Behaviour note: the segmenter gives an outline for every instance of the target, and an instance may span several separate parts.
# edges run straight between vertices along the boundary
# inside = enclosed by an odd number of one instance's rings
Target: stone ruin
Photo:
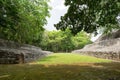
[[[32,45],[22,44],[16,43],[12,41],[9,41],[0,39],[0,64],[12,64],[25,63],[29,62],[34,61],[43,57],[47,56],[47,55],[52,53],[53,52],[45,51],[41,50],[39,47],[31,46]]]
[[[118,30],[118,31],[110,33],[110,34],[103,35],[97,40],[93,43],[85,46],[83,49],[77,50],[72,51],[72,53],[76,53],[86,55],[88,55],[100,58],[108,59],[120,61],[120,30]]]

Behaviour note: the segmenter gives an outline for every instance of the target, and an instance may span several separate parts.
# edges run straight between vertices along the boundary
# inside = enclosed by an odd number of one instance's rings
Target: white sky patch
[[[92,34],[91,39],[91,41],[95,42],[102,34],[98,34],[97,36],[94,36],[94,34]]]
[[[63,10],[66,9],[66,8],[64,4],[64,0],[62,0],[60,4],[56,6],[55,5],[55,9],[59,10]]]
[[[55,0],[50,0],[50,4],[51,3],[55,2]]]
[[[120,15],[116,17],[118,21],[119,20],[120,21]]]
[[[48,24],[45,26],[44,27],[45,29],[50,31],[55,30],[56,30],[54,26],[54,24],[56,24],[60,21],[60,17],[63,16],[64,16],[64,15],[67,11],[68,8],[64,6],[64,2],[66,1],[63,0],[50,0],[52,1],[48,4],[52,7],[52,11],[51,9],[50,12],[51,17],[46,20],[48,20]]]
[[[66,9],[64,5],[59,5],[54,8],[58,10],[62,10]]]

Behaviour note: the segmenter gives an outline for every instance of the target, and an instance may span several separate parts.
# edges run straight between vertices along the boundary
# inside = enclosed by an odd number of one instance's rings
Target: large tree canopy
[[[117,23],[116,18],[120,12],[120,0],[65,0],[65,5],[69,7],[68,10],[68,11],[65,15],[61,17],[61,21],[57,24],[55,24],[55,26],[57,29],[66,30],[64,29],[69,28],[72,32],[74,34],[78,33],[78,32],[83,30],[89,33],[91,33],[97,31],[98,28],[102,27],[106,30],[111,30],[111,29],[116,27],[117,29],[118,27]]]
[[[8,39],[13,40],[20,42],[31,43],[29,42],[35,41],[40,39],[42,34],[44,30],[43,26],[47,23],[46,17],[49,16],[49,11],[48,0],[0,0],[0,37]]]

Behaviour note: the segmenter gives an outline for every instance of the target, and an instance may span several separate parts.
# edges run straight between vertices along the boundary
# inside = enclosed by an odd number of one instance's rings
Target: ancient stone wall
[[[47,56],[47,55],[52,53],[53,52],[45,51],[42,50],[38,47],[37,47],[25,44],[21,44],[10,41],[8,41],[0,39],[0,64],[11,64],[24,63],[34,61],[40,58]]]
[[[86,55],[88,55],[100,58],[109,59],[116,60],[120,61],[120,30],[116,31],[118,32],[114,32],[110,34],[106,35],[104,35],[97,40],[97,41],[92,44],[86,45],[83,49],[77,50],[72,51],[72,53],[76,53]]]

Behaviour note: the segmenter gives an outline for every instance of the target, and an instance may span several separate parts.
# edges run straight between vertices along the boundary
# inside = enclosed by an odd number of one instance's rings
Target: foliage
[[[46,50],[56,52],[67,52],[71,51],[75,49],[83,48],[83,46],[85,46],[87,44],[91,43],[90,38],[85,32],[81,32],[79,33],[75,36],[72,35],[70,30],[68,29],[64,30],[66,31],[49,31],[51,32],[46,31],[43,36],[43,38],[40,44],[40,47],[44,50]]]
[[[82,32],[77,33],[75,37],[72,37],[72,41],[74,44],[74,49],[77,49],[82,48],[86,45],[92,43],[90,40],[90,36],[86,33],[82,31]]]
[[[47,23],[46,17],[49,16],[49,7],[47,2],[49,1],[47,0],[0,0],[0,10],[1,8],[0,13],[0,37],[3,38],[16,41],[18,42],[27,43],[31,43],[36,42],[36,41],[41,39],[41,36],[44,30],[43,26]]]
[[[118,0],[65,0],[65,5],[69,7],[68,10],[68,11],[65,15],[61,17],[61,21],[57,24],[55,24],[55,26],[57,29],[66,30],[64,29],[69,28],[72,32],[73,34],[77,34],[78,32],[83,30],[84,31],[89,32],[87,33],[97,32],[97,29],[102,27],[103,29],[104,27],[104,32],[108,32],[112,30],[114,28],[120,28],[117,23],[116,17],[117,17],[120,12],[120,1]]]

